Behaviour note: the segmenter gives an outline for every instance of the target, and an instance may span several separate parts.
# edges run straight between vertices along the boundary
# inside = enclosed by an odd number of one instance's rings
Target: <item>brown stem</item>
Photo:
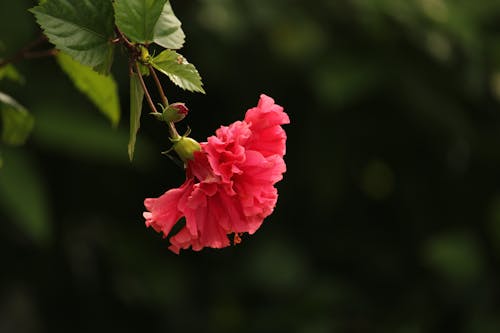
[[[173,122],[167,122],[167,123],[169,127],[170,136],[174,139],[180,139],[180,135],[179,135]]]
[[[147,101],[149,106],[153,113],[158,113],[158,112],[153,102],[145,83],[142,77],[139,66],[138,62],[135,62],[135,70],[138,76],[139,80],[144,92]]]
[[[151,65],[148,65],[149,70],[153,78],[157,88],[162,100],[162,103],[165,108],[168,107],[169,103],[167,98],[162,87],[158,77],[155,70],[154,69]]]
[[[12,56],[5,59],[0,60],[0,68],[9,64],[18,62],[24,59],[30,59],[49,56],[54,56],[53,50],[44,51],[38,52],[29,52],[34,48],[47,41],[47,37],[45,35],[41,35],[35,40],[29,43],[22,48]]]
[[[120,41],[122,41],[126,48],[132,53],[134,57],[137,56],[138,52],[137,47],[132,43],[128,40],[121,30],[117,29],[119,28],[115,26],[115,32],[116,32],[118,36]]]
[[[159,113],[156,108],[153,102],[143,78],[141,73],[137,59],[139,52],[138,48],[128,40],[124,34],[115,26],[115,30],[120,39],[131,54],[129,65],[129,71],[131,75],[133,72],[132,62],[134,63],[134,67],[137,74],[145,96],[147,101],[150,108],[153,113]],[[154,69],[151,65],[148,65],[151,75],[152,75],[159,93],[161,97],[163,106],[166,107],[169,105],[168,100],[165,94],[158,77]],[[181,138],[177,131],[173,122],[167,122],[169,130],[170,136],[174,139]]]
[[[166,108],[169,105],[168,100],[165,94],[158,77],[155,70],[154,69],[151,65],[148,65],[148,67],[157,87],[159,93],[161,97],[163,106]],[[180,138],[180,135],[179,135],[173,122],[167,122],[167,123],[169,127],[170,136],[175,139]]]
[[[59,52],[59,50],[55,49],[50,49],[48,50],[39,51],[29,52],[25,53],[24,58],[25,59],[33,59],[45,57],[54,56],[58,54]]]

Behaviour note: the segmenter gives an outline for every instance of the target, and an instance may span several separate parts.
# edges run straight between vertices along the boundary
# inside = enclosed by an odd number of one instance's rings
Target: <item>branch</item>
[[[137,57],[138,53],[137,47],[127,39],[127,38],[116,25],[115,27],[115,32],[116,32],[118,36],[118,40],[112,41],[115,42],[122,42],[125,47],[129,50],[134,57]]]
[[[36,47],[48,40],[45,35],[40,35],[39,38],[31,42],[26,45],[13,55],[5,59],[0,59],[0,67],[3,67],[9,64],[16,63],[25,59],[31,59],[43,57],[51,56],[55,55],[57,51],[54,49],[44,51],[40,51],[36,52],[31,50]]]
[[[168,107],[169,103],[167,98],[162,87],[158,77],[154,68],[150,65],[148,65],[149,70],[155,82],[157,88],[162,100],[162,103],[164,107]]]
[[[149,106],[153,113],[159,113],[156,108],[153,102],[148,90],[142,77],[138,62],[135,62],[135,70],[138,76],[140,83],[142,87],[147,101]]]

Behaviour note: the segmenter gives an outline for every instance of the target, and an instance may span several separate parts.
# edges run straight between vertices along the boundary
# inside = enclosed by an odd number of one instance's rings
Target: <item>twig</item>
[[[119,41],[122,41],[126,48],[131,52],[134,57],[137,57],[138,53],[137,47],[128,40],[121,30],[117,29],[119,28],[115,26],[115,31],[117,34],[119,38]]]
[[[33,59],[45,57],[54,56],[58,54],[59,52],[59,50],[55,49],[50,49],[48,50],[39,51],[29,52],[25,53],[24,58],[25,59]]]
[[[159,113],[156,108],[153,102],[145,83],[142,77],[139,66],[138,62],[135,62],[135,70],[137,74],[141,85],[143,89],[144,93],[146,97],[147,103],[148,101],[149,106],[153,113]]]
[[[18,62],[24,59],[30,59],[49,56],[52,56],[56,53],[52,53],[55,51],[54,49],[45,51],[35,52],[31,52],[29,51],[48,40],[45,35],[41,35],[35,40],[29,43],[22,48],[12,56],[5,59],[0,59],[0,68],[9,64]]]
[[[153,65],[148,65],[149,70],[154,80],[159,93],[162,100],[162,103],[164,107],[168,107],[169,103],[167,98],[162,87],[156,72],[152,66]]]

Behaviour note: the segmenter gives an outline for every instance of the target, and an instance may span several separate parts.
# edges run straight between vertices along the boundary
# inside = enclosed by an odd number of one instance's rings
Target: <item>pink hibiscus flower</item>
[[[191,248],[197,251],[204,247],[221,248],[230,245],[229,234],[234,234],[234,242],[239,243],[241,233],[254,234],[267,216],[271,214],[276,204],[278,195],[274,185],[281,180],[286,168],[283,158],[286,150],[286,134],[281,125],[289,123],[289,119],[281,106],[275,104],[273,99],[265,95],[261,95],[257,107],[247,110],[244,121],[238,121],[228,126],[222,126],[207,141],[200,144],[200,149],[191,149],[191,158],[186,160],[186,181],[178,188],[169,190],[158,198],[147,198],[144,203],[148,211],[143,214],[146,221],[146,226],[150,226],[167,237],[174,225],[184,216],[186,223],[177,234],[170,237],[170,250],[178,254],[181,249]],[[189,141],[190,148],[193,142]]]

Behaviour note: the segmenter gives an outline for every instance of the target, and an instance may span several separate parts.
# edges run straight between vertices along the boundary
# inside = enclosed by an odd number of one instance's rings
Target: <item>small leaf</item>
[[[24,83],[24,79],[22,75],[18,72],[14,66],[10,64],[7,65],[2,67],[0,67],[0,80],[4,79],[5,78],[21,84]]]
[[[162,13],[158,20],[154,30],[154,42],[165,48],[170,49],[179,49],[183,46],[185,39],[185,35],[181,27],[181,23],[174,13],[171,6],[169,1],[167,1],[164,6]]]
[[[132,42],[143,43],[148,43],[153,41],[155,26],[163,10],[163,8],[167,0],[116,0],[114,4],[116,25]]]
[[[185,39],[185,35],[181,28],[181,23],[175,15],[169,1],[165,0],[117,0],[114,5],[115,9],[116,25],[132,42],[149,44],[148,43],[154,42],[165,48],[172,49],[178,49],[182,47]]]
[[[9,96],[0,92],[0,110],[2,118],[3,127],[2,136],[2,141],[11,145],[20,145],[24,143],[28,137],[34,125],[34,119],[28,111],[22,106]]]
[[[139,129],[140,125],[140,118],[141,116],[144,92],[140,83],[139,74],[133,73],[130,77],[130,129],[128,149],[129,158],[132,162],[133,159],[135,147],[137,133]]]
[[[40,25],[51,42],[59,49],[65,52],[77,61],[85,65],[92,67],[97,71],[103,73],[108,73],[113,59],[113,44],[109,41],[114,37],[113,8],[110,0],[94,0],[78,1],[56,0],[48,0],[30,10],[35,16],[37,21]]]
[[[176,52],[171,50],[165,50],[151,60],[151,65],[169,77],[172,82],[182,88],[191,91],[206,93],[202,87],[201,77],[193,64],[188,63],[184,57]]]
[[[33,160],[25,153],[21,150],[5,150],[3,167],[0,171],[0,202],[5,212],[21,231],[25,233],[37,243],[43,244],[50,240],[51,233],[50,214],[48,206],[46,188],[43,183],[42,178]]]
[[[63,53],[59,53],[57,56],[57,60],[59,64],[64,71],[70,78],[78,89],[88,97],[98,108],[103,114],[109,118],[114,126],[116,126],[120,117],[120,109],[117,84],[111,75],[107,76],[98,73],[92,70],[92,68],[85,66],[74,60],[69,56]]]

